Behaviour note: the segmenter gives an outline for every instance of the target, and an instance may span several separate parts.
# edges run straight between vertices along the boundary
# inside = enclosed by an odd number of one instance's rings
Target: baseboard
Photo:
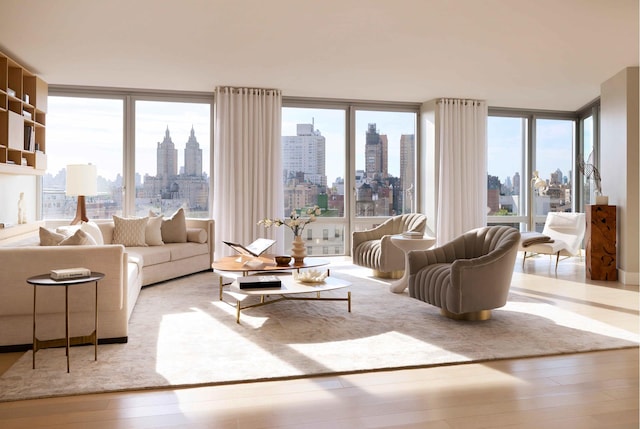
[[[13,345],[8,345],[0,346],[0,353],[7,353],[22,352],[27,351],[32,349],[32,344],[31,343],[27,344]],[[116,337],[114,338],[107,338],[99,339],[98,342],[99,345],[107,344],[111,344],[128,343],[128,337]]]
[[[628,285],[640,285],[640,273],[636,272],[627,272],[621,269],[618,269],[618,278],[621,283]]]

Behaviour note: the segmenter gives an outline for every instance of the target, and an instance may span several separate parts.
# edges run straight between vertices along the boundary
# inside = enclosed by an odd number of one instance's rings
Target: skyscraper
[[[157,147],[157,177],[161,179],[161,188],[167,188],[172,178],[177,175],[178,169],[177,167],[178,163],[178,154],[174,144],[171,139],[168,125],[163,142],[158,142]]]
[[[387,135],[379,134],[375,123],[370,123],[366,133],[365,156],[365,170],[366,174],[369,179],[380,178],[384,179],[384,178],[388,177],[388,142]]]
[[[282,136],[283,170],[284,176],[286,180],[297,177],[302,173],[303,181],[324,187],[327,187],[326,166],[326,144],[325,137],[321,135],[320,131],[314,129],[314,123],[310,124],[297,124],[296,136]]]
[[[202,176],[202,151],[197,140],[196,140],[193,125],[189,137],[184,150],[184,158],[185,162],[184,167],[184,174],[187,176],[195,176],[197,177]]]

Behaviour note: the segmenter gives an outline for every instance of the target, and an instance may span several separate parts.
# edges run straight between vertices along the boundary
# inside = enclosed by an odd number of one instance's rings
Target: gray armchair
[[[440,308],[442,314],[453,319],[474,320],[485,320],[491,317],[491,309],[502,307],[506,304],[521,234],[515,228],[504,226],[490,226],[472,230],[439,247],[424,251],[411,251],[408,256],[409,266],[409,296],[421,300]]]
[[[373,270],[375,276],[385,278],[400,278],[405,270],[405,254],[391,242],[391,235],[400,234],[407,231],[412,231],[424,233],[426,226],[426,216],[419,213],[412,213],[392,217],[376,227],[365,231],[357,231],[352,233],[352,253],[353,263]]]

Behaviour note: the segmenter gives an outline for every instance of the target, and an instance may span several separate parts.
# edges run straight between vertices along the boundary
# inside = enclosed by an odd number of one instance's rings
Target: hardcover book
[[[282,284],[280,279],[276,276],[271,275],[271,276],[258,275],[256,276],[246,276],[240,277],[236,280],[240,289],[263,288],[281,288]]]

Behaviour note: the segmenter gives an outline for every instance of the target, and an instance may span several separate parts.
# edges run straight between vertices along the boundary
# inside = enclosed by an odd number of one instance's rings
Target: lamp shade
[[[97,194],[97,169],[95,165],[87,164],[77,164],[73,165],[67,165],[66,170],[66,196],[89,196]]]

